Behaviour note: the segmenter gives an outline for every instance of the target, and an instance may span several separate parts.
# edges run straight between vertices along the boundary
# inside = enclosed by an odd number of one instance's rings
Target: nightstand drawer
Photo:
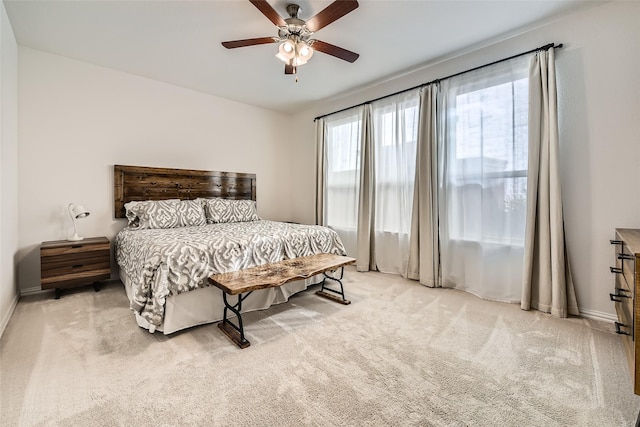
[[[82,272],[109,269],[110,271],[110,261],[108,253],[106,257],[75,260],[71,262],[49,263],[45,265],[43,263],[41,270],[41,277],[44,278],[59,276],[63,276]]]
[[[110,252],[108,248],[97,251],[92,251],[85,253],[72,253],[64,255],[59,255],[49,256],[41,251],[41,271],[59,269],[64,267],[68,267],[85,264],[97,264],[106,262],[110,262]]]
[[[106,252],[109,253],[110,249],[110,245],[109,241],[97,243],[87,243],[83,244],[77,243],[68,243],[64,246],[61,240],[54,242],[46,242],[41,245],[41,256],[49,258],[58,258],[89,257],[96,253]]]
[[[47,289],[66,288],[89,284],[101,280],[105,280],[110,278],[110,268],[105,269],[84,271],[55,276],[47,277],[41,279],[41,289]]]

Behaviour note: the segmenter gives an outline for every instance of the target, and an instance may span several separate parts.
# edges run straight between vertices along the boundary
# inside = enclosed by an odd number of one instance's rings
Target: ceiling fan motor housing
[[[301,9],[299,5],[295,4],[288,4],[286,8],[287,12],[290,16],[292,18],[298,18],[298,15]]]
[[[301,9],[300,9],[299,5],[293,4],[289,4],[287,7],[287,11],[290,17],[283,20],[288,24],[284,28],[280,28],[279,36],[286,39],[290,35],[298,36],[299,39],[306,40],[313,33],[304,26],[306,22],[298,17],[298,15]]]

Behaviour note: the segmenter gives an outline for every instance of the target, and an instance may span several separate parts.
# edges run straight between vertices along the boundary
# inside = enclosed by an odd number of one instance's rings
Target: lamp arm
[[[73,217],[72,217],[74,228],[74,235],[72,236],[77,237],[78,237],[77,228],[77,222],[75,218]]]

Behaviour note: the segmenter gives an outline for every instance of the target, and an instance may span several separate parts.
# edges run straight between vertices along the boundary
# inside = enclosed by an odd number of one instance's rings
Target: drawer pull
[[[630,296],[626,295],[618,294],[614,294],[610,293],[610,300],[614,302],[622,302],[622,300],[618,298],[630,298]]]
[[[630,254],[621,253],[617,255],[617,258],[621,260],[634,260],[635,258],[634,256]]]
[[[623,244],[623,241],[621,240],[610,240],[610,244],[615,245],[619,244]]]
[[[78,264],[80,265],[73,265],[72,268],[78,268],[83,267],[83,264]]]
[[[610,267],[610,269],[611,273],[622,274],[622,269],[617,267]]]
[[[621,330],[622,326],[626,328],[628,326],[618,322],[614,322],[615,326],[615,330],[616,334],[625,335],[630,335],[630,333],[626,332]]]

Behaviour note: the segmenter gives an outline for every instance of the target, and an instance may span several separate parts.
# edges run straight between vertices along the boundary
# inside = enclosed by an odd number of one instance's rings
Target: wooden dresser
[[[610,268],[615,277],[615,283],[614,292],[610,294],[610,299],[614,302],[618,320],[615,324],[616,331],[623,339],[633,383],[634,393],[640,395],[640,299],[638,295],[640,288],[640,229],[616,229],[615,239],[610,241],[615,248],[616,265]]]
[[[43,242],[40,247],[41,265],[41,289],[56,289],[55,296],[59,298],[61,289],[74,287],[93,283],[96,291],[100,288],[94,282],[110,278],[110,241],[105,237],[97,237],[93,238],[86,238],[80,241],[70,241],[64,240]]]

